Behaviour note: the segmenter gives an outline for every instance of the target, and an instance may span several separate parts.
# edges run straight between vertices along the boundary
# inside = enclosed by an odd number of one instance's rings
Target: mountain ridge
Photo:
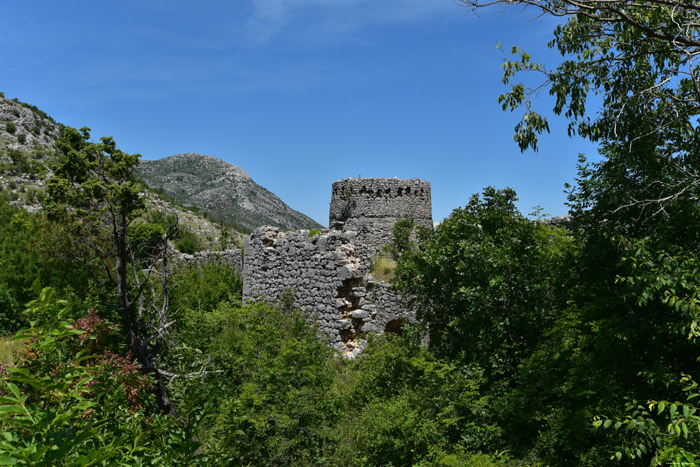
[[[182,153],[152,161],[142,159],[139,168],[139,177],[150,186],[163,192],[186,205],[194,205],[209,212],[210,218],[228,223],[243,230],[252,230],[262,225],[270,225],[287,229],[311,229],[323,227],[318,223],[304,214],[289,207],[276,195],[255,182],[249,174],[240,167],[213,156],[196,153]]]

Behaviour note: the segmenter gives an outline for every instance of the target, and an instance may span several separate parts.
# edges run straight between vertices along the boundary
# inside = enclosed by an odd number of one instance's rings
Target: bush
[[[339,446],[334,455],[335,463],[349,465],[435,465],[437,458],[459,457],[460,452],[484,450],[488,451],[498,449],[499,431],[492,422],[487,400],[479,397],[480,376],[443,360],[435,358],[419,341],[420,335],[417,328],[408,328],[406,338],[388,334],[371,339],[368,346],[358,358],[350,364],[348,379],[343,382],[342,398],[348,406],[342,413],[350,414],[338,423]]]
[[[116,354],[111,345],[116,327],[92,313],[72,324],[61,320],[56,327],[46,329],[33,327],[18,333],[15,339],[31,339],[15,365],[0,368],[3,378],[0,388],[0,460],[1,464],[86,466],[100,463],[114,465],[172,464],[186,462],[196,448],[188,434],[173,419],[149,412],[153,402],[150,392],[153,382],[143,374],[130,357]],[[39,306],[50,308],[60,305],[51,289],[45,288],[30,307]],[[65,311],[59,313],[59,321]]]
[[[17,139],[20,144],[24,144],[26,141],[26,135],[24,134],[18,134],[17,137]]]
[[[324,464],[323,454],[333,433],[331,423],[335,421],[333,408],[328,398],[328,389],[333,378],[334,352],[328,345],[318,339],[314,328],[309,325],[304,314],[262,304],[236,309],[227,306],[219,311],[226,317],[223,330],[212,343],[208,353],[222,372],[216,380],[229,382],[226,387],[217,382],[207,392],[209,400],[220,401],[212,410],[209,440],[222,454],[221,465],[305,465]]]
[[[199,250],[199,244],[197,238],[195,234],[191,232],[180,234],[174,243],[176,249],[183,253],[189,254],[193,254]]]
[[[7,122],[6,125],[6,131],[11,134],[13,134],[15,133],[17,129],[16,125],[12,122]]]
[[[20,307],[7,285],[0,283],[0,335],[5,335],[14,332],[27,322],[20,313]]]

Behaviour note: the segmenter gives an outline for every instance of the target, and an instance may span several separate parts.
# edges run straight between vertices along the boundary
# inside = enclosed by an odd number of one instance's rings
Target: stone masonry
[[[393,226],[397,220],[411,216],[418,225],[432,227],[429,183],[421,180],[377,179],[344,179],[334,183],[330,212],[330,229],[311,235],[309,231],[284,232],[274,227],[262,227],[255,230],[245,241],[243,275],[243,299],[247,302],[258,300],[280,300],[285,292],[291,292],[295,298],[294,306],[309,312],[318,325],[320,332],[328,337],[332,345],[345,356],[351,357],[360,352],[363,344],[363,335],[369,332],[400,332],[402,322],[415,319],[405,299],[391,290],[388,284],[376,281],[369,272],[373,258],[379,248],[391,239]]]
[[[374,252],[391,240],[393,227],[397,220],[411,217],[417,226],[432,228],[431,183],[420,179],[354,178],[347,178],[333,182],[329,221],[329,229],[356,232],[357,241],[368,246]]]
[[[172,249],[174,261],[187,266],[200,265],[204,263],[223,264],[231,266],[240,274],[242,271],[243,260],[242,255],[243,253],[241,249],[229,249],[221,251],[202,251],[192,254],[182,253],[176,250]]]

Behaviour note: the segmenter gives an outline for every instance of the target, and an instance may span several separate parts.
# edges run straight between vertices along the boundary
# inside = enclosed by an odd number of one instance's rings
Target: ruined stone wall
[[[231,249],[220,251],[202,251],[191,254],[182,253],[173,249],[173,260],[188,266],[206,263],[223,264],[231,266],[241,275],[243,268],[243,251],[240,249]]]
[[[414,320],[404,299],[390,290],[388,285],[373,281],[369,273],[368,248],[358,242],[352,233],[326,230],[309,238],[309,231],[284,232],[272,227],[262,227],[255,230],[245,241],[243,277],[243,302],[261,300],[279,300],[287,289],[296,296],[294,307],[310,312],[312,319],[318,324],[320,332],[328,336],[332,345],[345,356],[354,356],[361,350],[363,334],[369,332],[400,331],[398,324],[403,319]]]
[[[421,179],[355,178],[348,178],[333,182],[329,219],[329,228],[333,230],[350,231],[356,232],[356,241],[365,245],[375,252],[392,239],[394,224],[400,219],[411,217],[417,226],[432,227],[432,212],[430,183]]]

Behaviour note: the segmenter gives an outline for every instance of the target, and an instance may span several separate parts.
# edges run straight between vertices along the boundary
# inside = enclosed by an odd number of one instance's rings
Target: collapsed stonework
[[[310,312],[319,327],[319,331],[330,339],[331,345],[347,356],[353,356],[361,350],[362,344],[360,337],[367,332],[384,332],[398,320],[414,318],[402,297],[392,292],[387,284],[374,281],[369,273],[369,264],[366,260],[367,246],[354,243],[354,235],[345,232],[325,230],[318,234],[309,236],[309,231],[285,232],[273,227],[262,227],[255,230],[246,241],[244,253],[243,288],[243,301],[269,300],[280,301],[285,293],[292,293],[295,298],[294,307]]]
[[[411,217],[417,225],[432,227],[432,213],[430,201],[430,183],[421,180],[379,179],[344,179],[334,183],[329,217],[331,229],[312,234],[308,231],[285,232],[273,227],[259,227],[245,240],[243,274],[243,302],[262,300],[280,300],[288,291],[295,297],[294,306],[309,312],[318,325],[320,332],[328,337],[332,345],[345,356],[351,357],[362,351],[363,335],[369,332],[400,332],[402,322],[415,318],[403,297],[391,290],[388,284],[376,281],[369,272],[374,256],[380,248],[391,240],[393,227],[397,220]]]

